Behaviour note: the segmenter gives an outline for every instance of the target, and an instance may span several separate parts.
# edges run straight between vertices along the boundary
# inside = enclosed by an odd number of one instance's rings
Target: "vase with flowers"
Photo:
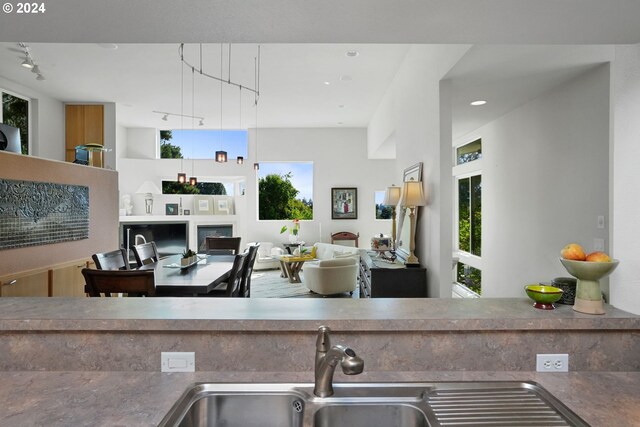
[[[300,220],[298,219],[294,219],[291,226],[287,227],[286,225],[281,228],[280,232],[281,234],[289,230],[289,239],[290,243],[297,243],[299,239],[300,225]]]

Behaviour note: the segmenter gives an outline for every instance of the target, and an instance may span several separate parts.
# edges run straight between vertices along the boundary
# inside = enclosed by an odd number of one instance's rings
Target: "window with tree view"
[[[472,297],[474,293],[480,295],[482,288],[482,175],[482,142],[480,138],[469,143],[455,148],[454,152],[457,164],[453,166],[453,174],[456,183],[454,188],[456,205],[455,215],[456,231],[454,235],[454,245],[456,256],[459,260],[456,265],[454,281],[459,285],[467,288],[467,292],[461,293],[467,297]],[[457,289],[454,285],[454,294]]]
[[[290,162],[286,163],[272,162],[261,162],[258,177],[258,220],[313,220],[313,162]]]
[[[29,100],[25,98],[0,91],[2,95],[2,108],[0,116],[0,122],[10,126],[18,128],[20,133],[21,146],[22,154],[29,155]]]
[[[379,220],[390,219],[392,215],[392,211],[391,206],[385,205],[383,203],[385,195],[385,191],[375,191],[375,218]]]
[[[228,152],[227,156],[229,160],[235,160],[240,156],[247,159],[247,147],[248,135],[246,130],[221,130],[199,129],[187,129],[179,130],[160,130],[160,158],[215,159],[215,152],[220,150]]]

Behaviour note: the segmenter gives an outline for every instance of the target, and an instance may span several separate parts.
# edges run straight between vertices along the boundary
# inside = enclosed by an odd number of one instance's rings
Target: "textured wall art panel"
[[[0,250],[30,246],[43,245],[60,242],[87,239],[89,231],[89,188],[85,186],[70,185],[38,182],[0,179]]]

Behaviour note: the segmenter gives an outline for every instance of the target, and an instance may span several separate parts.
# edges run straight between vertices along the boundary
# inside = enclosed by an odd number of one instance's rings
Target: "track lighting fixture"
[[[36,75],[36,80],[40,81],[45,80],[45,78],[38,66],[33,59],[31,55],[29,46],[24,43],[18,43],[18,45],[23,51],[25,59],[21,62],[21,66],[29,70]]]
[[[153,110],[152,113],[155,113],[163,115],[162,116],[161,120],[166,121],[168,120],[169,116],[174,116],[184,118],[188,118],[197,119],[201,122],[199,122],[200,126],[204,125],[204,117],[190,115],[186,114],[176,113],[166,112]]]
[[[167,114],[163,115],[163,116],[161,120],[166,121],[168,120],[168,114]]]

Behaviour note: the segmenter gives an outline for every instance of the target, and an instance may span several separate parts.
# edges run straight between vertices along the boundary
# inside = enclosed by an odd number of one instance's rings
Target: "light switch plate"
[[[161,372],[195,372],[195,352],[161,352]]]
[[[605,227],[605,217],[601,215],[599,216],[597,216],[597,228],[600,229],[604,229]]]
[[[605,241],[605,239],[599,238],[594,238],[594,251],[604,251]]]

